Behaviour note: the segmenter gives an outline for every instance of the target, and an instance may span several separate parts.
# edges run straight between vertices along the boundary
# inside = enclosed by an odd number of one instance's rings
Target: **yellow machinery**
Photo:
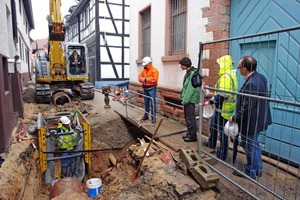
[[[35,62],[36,84],[36,91],[35,95],[37,103],[51,103],[51,97],[54,104],[63,104],[69,98],[64,89],[70,89],[77,96],[84,100],[94,98],[94,85],[88,81],[89,77],[88,78],[89,67],[87,53],[87,48],[85,44],[75,43],[65,43],[65,29],[62,17],[60,12],[61,0],[50,0],[50,16],[48,16],[49,29],[48,48],[48,53],[42,58],[39,54]],[[55,93],[57,94],[54,100]]]
[[[61,156],[61,152],[56,148],[57,142],[55,138],[51,136],[50,131],[56,129],[58,120],[62,115],[67,116],[71,119],[73,126],[75,124],[77,128],[73,130],[80,132],[77,145],[77,149],[74,153],[74,157],[78,158],[77,159],[76,164],[76,176],[79,180],[83,180],[86,174],[89,176],[91,168],[91,136],[90,124],[78,109],[76,109],[71,113],[67,114],[63,113],[53,116],[46,117],[41,113],[38,114],[37,124],[38,126],[38,138],[39,156],[41,172],[43,175],[45,185],[46,184],[51,184],[56,180],[61,178],[60,165],[61,159],[66,159]]]

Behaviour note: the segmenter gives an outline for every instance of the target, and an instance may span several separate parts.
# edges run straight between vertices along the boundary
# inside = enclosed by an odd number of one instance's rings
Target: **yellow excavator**
[[[48,47],[48,53],[43,57],[38,55],[35,61],[35,99],[37,103],[49,103],[52,101],[56,105],[70,102],[70,94],[80,97],[83,100],[94,99],[94,86],[92,83],[88,82],[89,76],[88,77],[89,67],[87,53],[87,48],[85,44],[65,42],[65,29],[62,16],[60,10],[61,4],[61,0],[49,0],[50,15],[48,17],[49,28]],[[71,90],[71,93],[68,94],[67,90]]]

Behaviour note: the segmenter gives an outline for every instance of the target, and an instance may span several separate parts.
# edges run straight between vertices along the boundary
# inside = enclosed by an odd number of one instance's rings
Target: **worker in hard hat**
[[[158,83],[159,76],[159,72],[152,64],[152,59],[149,57],[144,57],[142,62],[143,70],[139,73],[138,78],[139,82],[142,83],[144,98],[144,105],[145,111],[144,115],[141,120],[141,122],[145,121],[149,119],[150,105],[150,101],[151,103],[151,115],[152,123],[156,123],[156,87]]]
[[[69,176],[72,177],[76,176],[75,172],[76,168],[76,157],[70,158],[65,158],[63,157],[73,156],[72,151],[76,150],[76,146],[78,141],[78,133],[74,131],[73,130],[71,126],[71,122],[69,118],[66,116],[64,116],[60,117],[57,129],[57,132],[60,133],[64,132],[65,133],[71,133],[62,135],[57,138],[58,144],[57,144],[59,149],[63,151],[61,157],[62,155],[63,159],[61,159],[61,176],[62,178],[67,177],[68,166],[69,168],[70,166],[69,172]]]

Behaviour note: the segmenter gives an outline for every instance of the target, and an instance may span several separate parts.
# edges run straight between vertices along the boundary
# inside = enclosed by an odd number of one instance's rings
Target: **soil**
[[[207,200],[220,199],[228,200],[239,199],[251,199],[248,195],[230,184],[225,179],[221,178],[218,186],[212,189],[204,190],[189,176],[185,176],[178,171],[175,167],[171,157],[167,153],[155,154],[152,156],[146,157],[141,168],[140,175],[135,173],[146,144],[142,145],[136,139],[137,135],[142,136],[143,134],[132,125],[124,121],[114,110],[119,108],[104,109],[103,95],[96,91],[94,100],[84,101],[74,98],[70,103],[56,107],[51,104],[36,104],[34,101],[34,86],[28,85],[24,91],[23,97],[24,103],[24,118],[21,123],[29,130],[36,122],[38,112],[44,112],[47,116],[51,116],[58,112],[70,112],[76,108],[82,112],[91,125],[92,141],[92,149],[98,149],[102,151],[92,152],[92,168],[91,177],[98,177],[102,179],[102,189],[101,194],[94,198],[100,200],[132,199],[147,200],[154,199],[158,200],[197,199],[203,199]],[[0,155],[6,159],[1,166],[0,171],[0,200],[13,200],[17,199],[34,200],[46,200],[50,199],[51,186],[43,184],[43,179],[39,169],[39,151],[33,148],[34,145],[28,140],[18,142],[15,137],[15,134],[20,132],[20,126],[14,132],[11,146],[7,152]],[[54,198],[54,200],[76,200],[89,199],[86,192],[85,180],[81,183],[85,190],[85,192],[78,193],[74,192],[65,192]],[[113,164],[109,157],[114,157],[117,162]],[[31,137],[37,137],[34,133]],[[38,146],[36,139],[34,144]]]
[[[42,112],[47,116],[52,116],[56,113],[61,112],[67,112],[71,113],[75,108],[79,108],[91,125],[92,141],[92,149],[103,149],[103,151],[93,152],[92,157],[92,168],[91,177],[98,177],[102,178],[102,189],[101,194],[94,198],[99,200],[132,199],[179,199],[178,195],[173,185],[170,185],[164,173],[169,172],[168,178],[170,179],[175,177],[170,175],[183,176],[172,166],[170,171],[170,166],[166,164],[156,155],[145,158],[139,174],[136,174],[136,170],[145,147],[138,144],[136,138],[137,134],[142,135],[134,126],[124,121],[118,114],[114,112],[114,108],[108,109],[103,108],[104,102],[100,92],[96,92],[94,100],[88,101],[82,101],[74,97],[70,103],[63,105],[55,106],[51,104],[36,104],[34,100],[34,89],[33,85],[28,85],[24,91],[23,95],[24,105],[24,118],[20,123],[24,125],[27,130],[31,129],[37,120],[38,112]],[[15,137],[15,134],[20,132],[20,126],[14,132],[11,146],[7,152],[1,155],[5,160],[0,169],[0,199],[20,199],[33,200],[37,199],[42,200],[50,199],[51,186],[43,184],[43,179],[39,169],[39,159],[38,150],[34,149],[30,141],[26,140],[18,142]],[[53,199],[58,200],[62,199],[66,200],[89,199],[85,192],[79,193],[74,192],[72,193],[63,193]],[[200,193],[199,186],[192,179],[188,178],[192,185],[195,185],[186,196],[184,199],[198,199],[195,194]],[[206,194],[208,198],[203,199],[214,199],[215,193],[208,190],[208,192],[201,192],[202,199]],[[112,155],[116,159],[117,163],[114,167],[108,157]],[[86,190],[85,179],[82,184]],[[37,137],[37,135],[29,135],[32,137]],[[34,145],[38,146],[36,139]]]

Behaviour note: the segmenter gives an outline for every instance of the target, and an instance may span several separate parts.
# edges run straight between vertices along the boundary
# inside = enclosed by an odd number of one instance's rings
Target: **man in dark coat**
[[[244,172],[252,178],[254,179],[258,176],[261,176],[263,167],[262,165],[261,150],[258,138],[260,132],[265,131],[272,122],[269,104],[267,100],[261,98],[249,96],[242,95],[238,95],[237,100],[236,110],[236,114],[230,118],[229,117],[229,122],[233,122],[233,121],[238,123],[241,136],[242,140],[242,145],[246,153],[247,163],[244,168]],[[251,56],[246,56],[241,58],[238,64],[238,68],[241,74],[245,79],[245,81],[241,88],[239,92],[242,93],[253,95],[261,97],[268,97],[267,85],[267,81],[265,77],[261,74],[256,71],[257,65],[257,61]]]
[[[69,58],[70,64],[70,72],[73,74],[85,73],[84,72],[82,69],[82,59],[81,57],[75,49],[72,53],[72,56],[71,54]]]

